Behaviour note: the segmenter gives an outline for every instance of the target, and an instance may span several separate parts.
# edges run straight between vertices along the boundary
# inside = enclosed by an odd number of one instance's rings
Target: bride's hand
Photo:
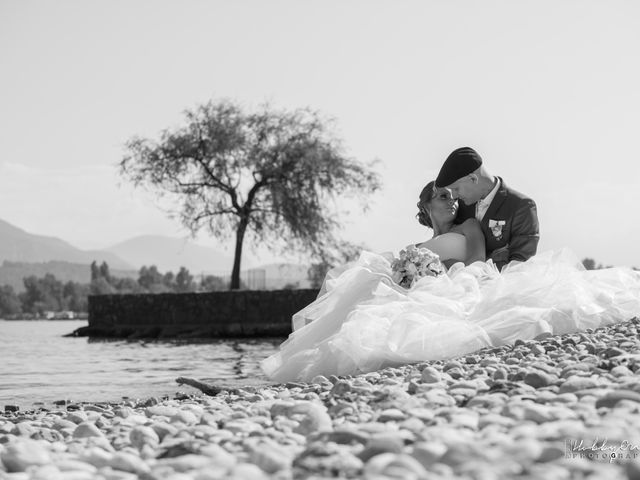
[[[462,263],[464,267],[464,263],[459,260],[453,259],[449,259],[441,262],[446,268],[447,270],[451,269],[452,266],[458,263]]]

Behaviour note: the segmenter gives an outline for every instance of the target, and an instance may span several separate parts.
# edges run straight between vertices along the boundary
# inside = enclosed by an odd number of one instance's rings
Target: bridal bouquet
[[[421,278],[425,276],[437,276],[444,273],[444,269],[437,255],[425,248],[420,248],[410,245],[399,252],[399,258],[394,258],[391,265],[392,271],[392,279],[401,286],[405,288],[410,288]]]

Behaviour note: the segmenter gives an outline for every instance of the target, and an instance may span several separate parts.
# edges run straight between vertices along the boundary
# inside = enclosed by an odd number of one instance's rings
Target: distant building
[[[45,311],[44,313],[45,319],[50,320],[58,320],[75,319],[76,317],[75,313],[72,311],[65,311],[57,312],[49,311]]]

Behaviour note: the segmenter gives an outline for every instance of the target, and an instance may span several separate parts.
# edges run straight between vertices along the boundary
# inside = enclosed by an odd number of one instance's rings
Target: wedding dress
[[[274,381],[309,381],[316,375],[342,375],[368,372],[389,366],[455,357],[486,347],[513,343],[516,339],[529,340],[544,332],[563,334],[623,321],[640,314],[640,272],[623,267],[587,271],[569,249],[540,253],[524,263],[510,264],[500,273],[492,262],[476,262],[466,267],[462,262],[452,266],[446,274],[435,277],[423,277],[409,289],[402,288],[391,280],[391,255],[363,251],[358,260],[329,271],[317,300],[293,316],[293,332],[276,353],[262,362],[263,371]],[[453,258],[464,258],[464,244],[456,233],[448,233],[450,244],[459,250]]]

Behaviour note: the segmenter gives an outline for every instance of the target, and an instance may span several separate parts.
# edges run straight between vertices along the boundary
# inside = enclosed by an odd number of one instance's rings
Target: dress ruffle
[[[317,375],[341,375],[363,373],[394,365],[456,357],[487,347],[513,343],[516,339],[529,340],[543,333],[562,334],[607,325],[632,318],[640,313],[640,273],[625,267],[586,271],[577,257],[568,249],[541,253],[523,263],[509,265],[500,273],[492,262],[477,262],[468,266],[459,263],[450,268],[446,275],[422,278],[409,290],[402,288],[391,280],[391,255],[363,252],[357,261],[329,272],[318,299],[292,317],[294,331],[280,347],[279,352],[263,361],[262,368],[275,381],[308,381]]]

